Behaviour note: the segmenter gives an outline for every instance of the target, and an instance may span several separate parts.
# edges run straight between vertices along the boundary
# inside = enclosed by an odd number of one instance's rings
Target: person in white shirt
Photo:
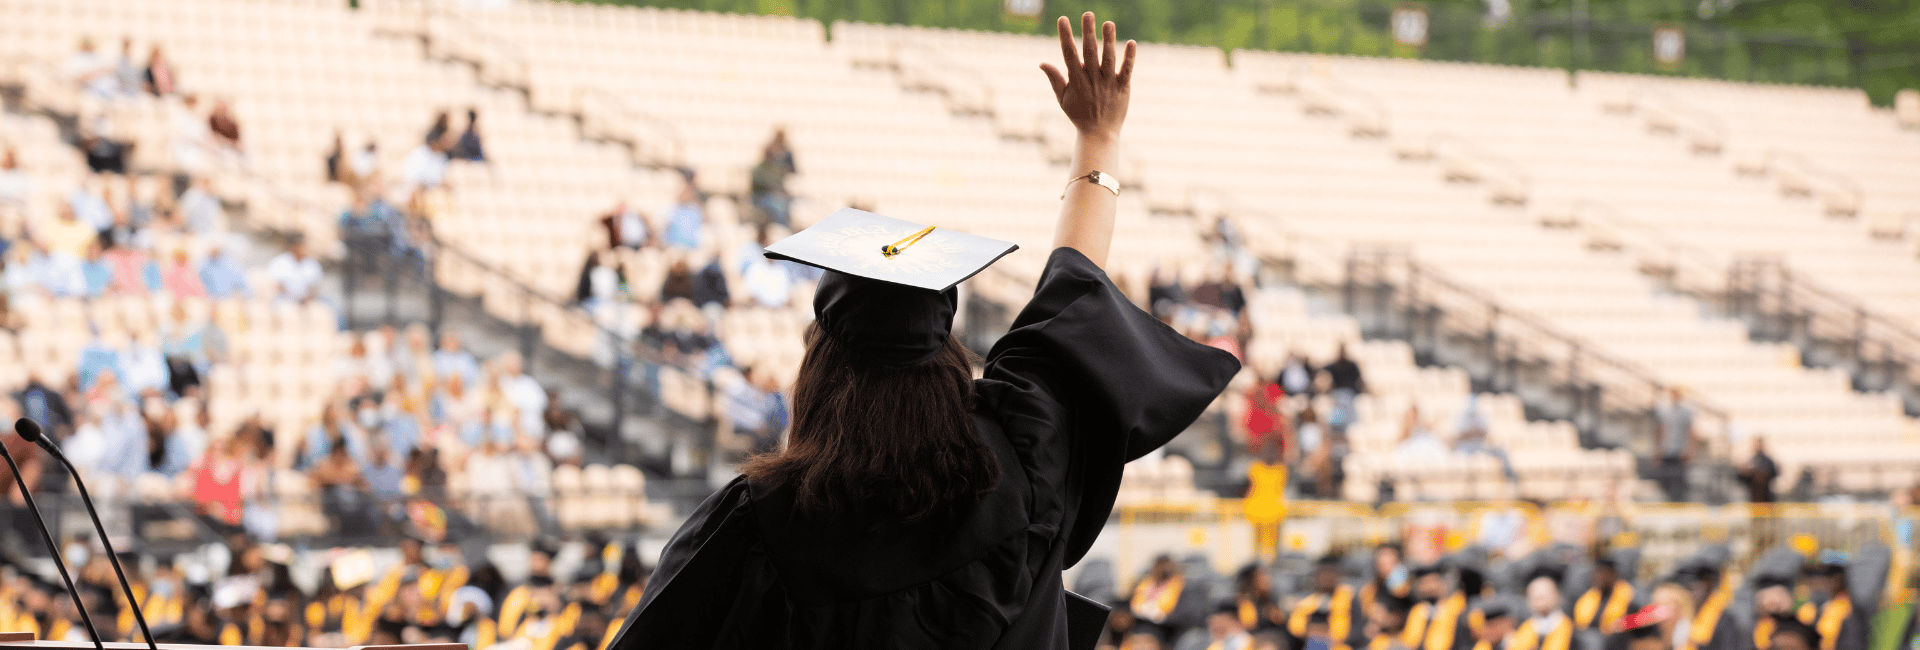
[[[793,284],[791,275],[785,265],[773,260],[761,256],[748,265],[742,279],[746,292],[759,306],[776,309],[786,307],[789,301]]]
[[[67,60],[66,73],[76,86],[100,99],[107,100],[113,99],[119,94],[120,86],[113,62],[98,53],[91,38],[83,38],[80,42],[78,50]]]
[[[521,430],[530,435],[543,438],[545,431],[541,416],[547,406],[546,392],[535,379],[522,373],[522,359],[518,353],[509,351],[498,360],[500,370],[498,385],[502,395],[517,411]]]
[[[445,144],[441,142],[430,142],[416,146],[408,155],[403,163],[402,178],[410,193],[414,189],[429,189],[439,187],[444,183],[449,163]]]
[[[195,180],[194,185],[179,196],[178,211],[181,219],[192,234],[202,236],[219,234],[224,232],[223,210],[220,201],[210,192],[211,180],[205,176]]]
[[[24,170],[20,169],[16,151],[8,147],[0,156],[0,211],[11,209],[24,211],[33,189],[32,179]]]
[[[168,369],[165,359],[159,350],[152,332],[143,330],[135,334],[125,349],[121,351],[121,364],[126,374],[124,381],[129,390],[137,394],[150,390],[165,391],[168,387]]]
[[[289,245],[287,251],[273,258],[267,266],[267,274],[277,286],[279,298],[304,303],[315,298],[323,272],[318,262],[306,254],[303,238],[296,235]]]

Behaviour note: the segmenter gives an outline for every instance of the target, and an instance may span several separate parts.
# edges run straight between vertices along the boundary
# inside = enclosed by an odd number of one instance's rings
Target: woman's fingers
[[[1067,17],[1061,16],[1057,22],[1057,28],[1062,51],[1064,65],[1069,71],[1080,66],[1079,58],[1073,40],[1071,25]]]
[[[1109,21],[1102,24],[1102,51],[1100,67],[1104,74],[1110,76],[1114,74],[1118,65],[1119,55],[1115,47],[1116,27],[1113,22]]]
[[[1131,74],[1133,70],[1137,45],[1134,40],[1129,40],[1125,45],[1125,49],[1124,60],[1121,66],[1116,79],[1120,86],[1124,88],[1129,87]]]
[[[1082,51],[1081,66],[1090,74],[1096,70],[1099,64],[1099,58],[1098,47],[1095,35],[1096,31],[1095,15],[1090,11],[1084,13],[1081,19]]]
[[[1058,102],[1063,95],[1068,82],[1064,75],[1051,64],[1043,63],[1039,66],[1047,77]]]

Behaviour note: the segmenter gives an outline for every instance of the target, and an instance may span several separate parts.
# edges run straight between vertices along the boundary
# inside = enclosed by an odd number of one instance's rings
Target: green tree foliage
[[[1888,104],[1899,89],[1920,87],[1920,0],[1352,0],[1045,0],[1040,18],[1008,15],[1003,0],[598,0],[607,3],[737,13],[802,16],[830,24],[840,20],[946,28],[1047,34],[1053,25],[1046,17],[1092,10],[1123,25],[1124,36],[1144,41],[1220,47],[1412,58],[1732,79],[1744,81],[1861,87],[1879,104]],[[1414,4],[1428,11],[1428,44],[1418,48],[1394,42],[1389,23],[1394,8]],[[1653,31],[1659,25],[1678,25],[1686,34],[1686,58],[1678,66],[1661,66],[1653,56]],[[1507,8],[1498,15],[1490,8],[1496,4]]]

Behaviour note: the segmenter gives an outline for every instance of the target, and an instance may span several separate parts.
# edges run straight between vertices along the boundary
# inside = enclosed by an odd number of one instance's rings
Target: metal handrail
[[[574,104],[583,122],[591,119],[587,103],[590,98],[609,104],[608,108],[620,119],[631,125],[636,124],[648,126],[657,135],[664,136],[657,139],[667,143],[667,151],[664,160],[656,160],[653,165],[663,167],[677,167],[685,164],[686,138],[678,126],[670,121],[657,115],[636,109],[617,93],[595,86],[579,86],[574,89]],[[626,144],[637,150],[645,145],[638,132],[621,135],[632,140]]]
[[[1603,222],[1620,231],[1632,231],[1645,240],[1669,261],[1669,282],[1680,283],[1681,263],[1690,263],[1694,269],[1708,275],[1715,275],[1724,266],[1716,255],[1698,246],[1679,240],[1660,228],[1640,219],[1626,215],[1610,203],[1590,198],[1581,198],[1573,204],[1572,224],[1584,229],[1588,218]],[[1632,243],[1623,237],[1616,237],[1614,243],[1626,249]]]
[[[1705,131],[1712,138],[1711,149],[1717,151],[1723,149],[1729,137],[1729,129],[1722,118],[1716,114],[1692,106],[1663,89],[1648,88],[1643,85],[1634,85],[1634,90],[1638,93],[1641,100],[1656,98],[1663,104],[1662,108],[1674,114],[1675,118],[1685,118],[1693,121],[1692,126]]]
[[[1524,202],[1525,198],[1531,195],[1533,182],[1531,176],[1522,165],[1511,159],[1487,150],[1469,138],[1450,131],[1441,130],[1429,134],[1427,138],[1428,151],[1437,153],[1443,145],[1452,145],[1462,149],[1466,160],[1471,163],[1486,163],[1502,169],[1506,174],[1511,182],[1518,186],[1519,202]]]
[[[1764,168],[1771,171],[1780,159],[1792,162],[1800,172],[1833,185],[1845,193],[1849,203],[1837,212],[1845,214],[1856,214],[1864,201],[1864,190],[1857,182],[1847,175],[1827,169],[1815,163],[1800,152],[1771,147],[1764,155]],[[1819,188],[1809,188],[1810,193]],[[1833,213],[1833,206],[1829,206],[1829,211]]]

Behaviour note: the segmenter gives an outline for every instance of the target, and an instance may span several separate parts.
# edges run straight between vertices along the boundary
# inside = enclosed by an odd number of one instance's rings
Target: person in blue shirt
[[[202,264],[199,272],[202,283],[209,298],[217,300],[250,297],[251,293],[244,271],[221,247],[217,245],[209,249],[206,260]]]
[[[698,192],[690,178],[684,185],[675,203],[666,210],[666,226],[664,241],[668,247],[692,250],[700,248],[705,220],[704,208]]]

